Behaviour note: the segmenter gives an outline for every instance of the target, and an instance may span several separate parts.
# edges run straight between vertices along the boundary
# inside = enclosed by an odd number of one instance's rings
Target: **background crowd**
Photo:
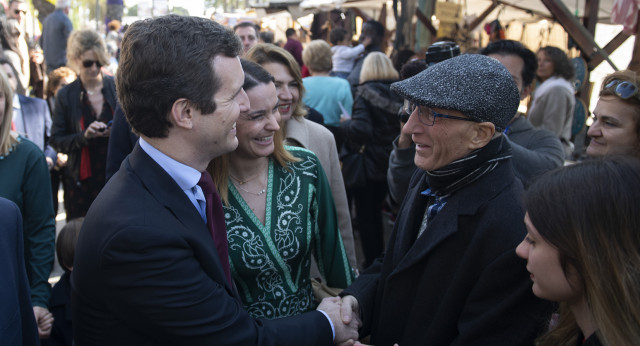
[[[193,344],[220,337],[230,344],[276,338],[280,330],[301,325],[300,334],[323,319],[312,312],[318,308],[331,323],[335,342],[354,343],[353,329],[375,344],[453,344],[630,345],[640,340],[640,217],[640,80],[632,70],[617,71],[604,78],[588,132],[589,146],[575,161],[571,132],[575,103],[572,65],[562,48],[547,46],[534,53],[517,41],[495,40],[474,54],[461,52],[454,42],[437,43],[426,53],[392,60],[384,51],[385,28],[378,21],[365,21],[357,43],[345,29],[333,29],[327,41],[317,39],[302,45],[293,29],[286,30],[287,42],[280,45],[250,22],[226,28],[207,20],[172,16],[133,24],[133,32],[113,21],[106,36],[92,30],[72,30],[68,0],[57,1],[56,10],[45,20],[40,40],[25,37],[22,22],[28,6],[20,0],[13,0],[1,22],[0,95],[0,252],[9,266],[8,285],[0,285],[0,343],[72,345],[78,315],[83,324],[77,333],[87,345],[122,337],[159,343],[194,338]],[[164,312],[144,303],[128,317],[96,313],[109,305],[93,304],[91,289],[136,306],[133,299],[153,295],[162,306],[180,307],[168,286],[181,284],[161,280],[155,257],[178,253],[176,274],[192,275],[192,286],[180,294],[196,295],[207,290],[237,299],[238,307],[245,309],[225,327],[196,337],[172,323]],[[187,196],[187,206],[175,207],[180,223],[161,215],[156,225],[192,229],[179,213],[204,219],[212,250],[199,237],[174,239],[165,233],[138,250],[136,245],[150,230],[123,237],[123,243],[109,250],[96,231],[112,227],[143,227],[143,220],[125,214],[142,207],[124,202],[107,221],[95,219],[130,193],[134,201],[145,178],[132,184],[132,171],[154,181],[153,193],[137,202],[156,205],[162,189]],[[193,252],[220,265],[221,270],[205,268],[207,275],[221,278],[218,286],[195,282],[199,268],[181,262]],[[129,261],[148,263],[149,276],[140,281],[151,291],[127,286],[136,273],[124,265]],[[180,67],[167,56],[152,60],[153,49],[174,49],[189,48]],[[236,306],[226,301],[216,316],[177,314],[205,325],[221,318]],[[128,324],[141,311],[161,315],[161,323],[143,322],[137,331]],[[67,223],[56,239],[59,187],[62,191]],[[98,280],[94,255],[101,251],[111,263]],[[53,288],[48,282],[56,255],[64,273]],[[126,330],[122,334],[97,332],[101,321],[114,320],[113,330]],[[290,339],[326,341],[325,329]],[[256,335],[228,336],[240,326],[256,331]],[[177,35],[166,47],[148,37]],[[169,174],[162,177],[142,166],[157,164]],[[518,104],[531,96],[527,114],[517,113]],[[219,35],[219,43],[190,36]],[[204,115],[224,119],[214,127]],[[81,262],[74,262],[77,241]],[[388,222],[395,223],[392,233],[385,232]],[[204,128],[220,138],[211,141]],[[188,47],[196,42],[213,48]],[[146,43],[149,53],[136,50]],[[444,59],[434,53],[451,52]],[[279,321],[262,325],[261,319]]]

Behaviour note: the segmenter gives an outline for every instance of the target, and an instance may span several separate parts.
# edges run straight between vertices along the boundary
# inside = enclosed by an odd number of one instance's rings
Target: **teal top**
[[[303,78],[303,84],[306,92],[303,100],[304,104],[318,111],[323,115],[324,123],[326,125],[335,127],[340,126],[340,120],[343,108],[350,117],[352,113],[353,103],[353,98],[350,85],[345,79],[339,77],[317,76]]]
[[[17,204],[21,212],[23,221],[24,252],[27,275],[31,291],[32,305],[36,306],[48,307],[48,303],[51,289],[48,280],[54,262],[55,244],[55,219],[50,178],[44,153],[32,142],[19,136],[18,141],[9,153],[0,156],[0,196],[10,200]]]
[[[346,288],[354,277],[344,249],[338,228],[335,208],[329,185],[324,172],[316,156],[304,148],[286,147],[299,161],[282,168],[270,158],[268,169],[265,224],[263,225],[243,199],[233,183],[229,180],[229,205],[224,207],[228,236],[230,264],[233,278],[246,309],[253,317],[271,319],[300,314],[316,308],[310,279],[311,254],[315,257],[320,271],[329,287]]]

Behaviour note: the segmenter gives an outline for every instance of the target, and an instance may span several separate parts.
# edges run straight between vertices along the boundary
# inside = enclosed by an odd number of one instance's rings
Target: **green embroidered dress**
[[[326,176],[316,156],[308,150],[295,147],[285,147],[301,161],[289,164],[286,169],[269,159],[265,222],[264,226],[245,202],[231,181],[229,181],[229,206],[224,206],[225,218],[228,235],[230,264],[233,278],[246,308],[253,317],[270,319],[300,314],[316,308],[310,278],[310,255],[314,255],[328,286],[346,288],[354,278],[339,233],[334,203]]]

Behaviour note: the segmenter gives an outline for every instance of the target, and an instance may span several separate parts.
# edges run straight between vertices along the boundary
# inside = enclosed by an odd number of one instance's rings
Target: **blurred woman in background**
[[[539,345],[636,345],[640,339],[640,231],[640,161],[634,157],[614,157],[586,161],[550,172],[537,179],[526,192],[524,202],[527,213],[524,218],[528,234],[516,250],[517,255],[527,260],[527,270],[531,273],[533,293],[538,297],[559,303],[559,321],[549,332],[537,340]]]
[[[68,154],[68,158],[64,200],[68,220],[78,217],[85,216],[91,204],[105,184],[105,172],[108,141],[110,130],[108,123],[112,120],[116,104],[115,84],[113,78],[102,74],[101,67],[109,63],[104,41],[98,33],[92,30],[79,30],[71,33],[68,42],[67,59],[70,67],[77,72],[78,79],[60,90],[57,95],[50,144],[60,153]]]
[[[573,120],[575,103],[573,82],[574,74],[574,69],[567,55],[558,47],[547,46],[540,49],[537,54],[538,64],[536,75],[541,84],[537,86],[533,95],[533,101],[528,112],[528,117],[532,125],[552,132],[558,136],[562,143],[565,150],[565,158],[570,158],[573,151],[573,143],[571,143],[571,131]]]

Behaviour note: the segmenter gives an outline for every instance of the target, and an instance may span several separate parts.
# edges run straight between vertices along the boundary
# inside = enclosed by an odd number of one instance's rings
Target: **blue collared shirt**
[[[177,161],[168,156],[157,149],[140,137],[139,142],[141,149],[146,153],[167,172],[185,193],[189,199],[196,208],[206,224],[206,202],[205,197],[201,189],[197,184],[201,176],[201,172],[191,167]]]

